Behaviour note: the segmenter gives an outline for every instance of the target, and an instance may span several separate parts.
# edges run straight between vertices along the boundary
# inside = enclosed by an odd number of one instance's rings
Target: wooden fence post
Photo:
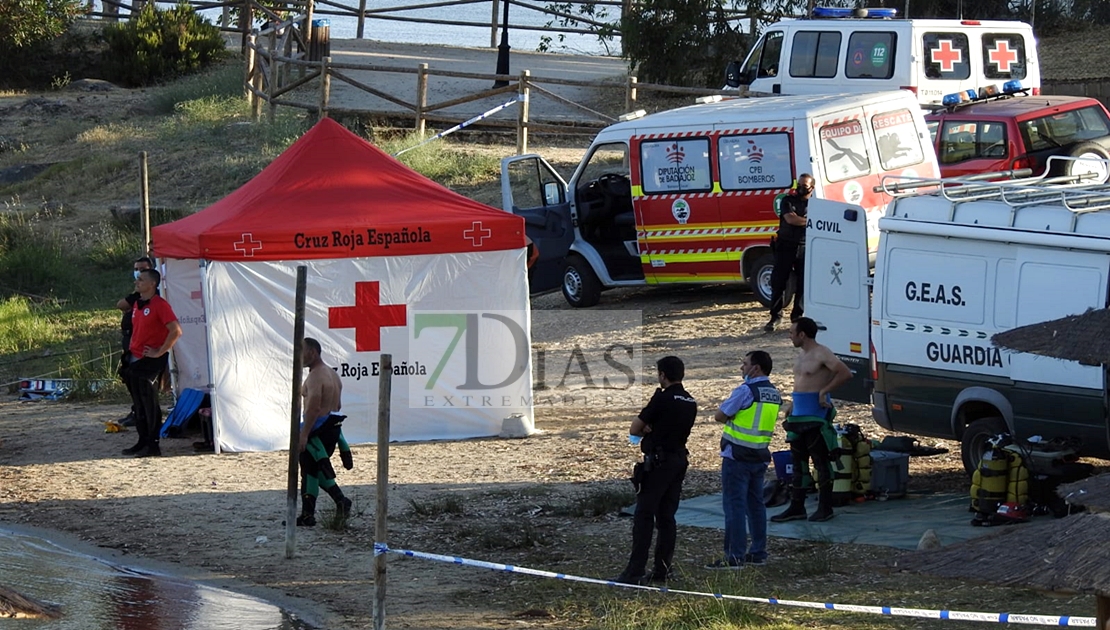
[[[308,0],[305,20],[302,28],[302,32],[304,36],[305,47],[303,60],[307,60],[312,49],[313,37],[313,30],[312,25],[314,14],[314,10],[315,0]],[[301,76],[303,79],[305,66],[301,66],[302,70]]]
[[[242,0],[242,5],[239,16],[239,27],[241,32],[242,42],[242,48],[241,52],[245,53],[247,44],[248,37],[250,33],[253,22],[252,5],[252,0]]]
[[[331,56],[323,58],[321,62],[321,72],[320,95],[318,110],[318,120],[328,117],[328,105],[330,97],[330,74],[329,67],[331,63]]]
[[[418,74],[416,102],[416,131],[422,140],[425,135],[426,122],[425,117],[425,109],[427,102],[428,63],[420,63],[418,70]]]
[[[530,94],[529,85],[530,70],[523,70],[520,75],[518,86],[519,101],[518,102],[518,123],[517,154],[520,155],[526,153],[528,149],[529,94]]]
[[[492,0],[491,34],[490,47],[495,49],[498,45],[498,23],[500,11],[499,10],[499,0]]]
[[[253,86],[254,76],[257,71],[257,61],[256,42],[257,38],[254,31],[248,37],[246,49],[246,65],[244,81],[244,94],[253,108],[256,97],[250,89]]]
[[[637,88],[636,88],[638,81],[637,77],[629,74],[626,89],[626,101],[625,112],[634,112],[637,99]]]
[[[277,33],[275,29],[271,28],[269,40],[269,77],[267,95],[267,99],[269,103],[268,120],[271,124],[275,122],[277,105],[274,100],[278,87],[280,71],[277,60]]]

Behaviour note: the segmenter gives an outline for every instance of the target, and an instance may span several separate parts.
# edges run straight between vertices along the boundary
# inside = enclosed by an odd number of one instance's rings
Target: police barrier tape
[[[415,149],[428,143],[443,137],[490,116],[525,99],[524,95],[518,95],[517,97],[459,124],[413,146],[394,153],[392,156],[397,157],[404,153]]]
[[[1059,616],[938,610],[810,602],[772,598],[762,598],[716,593],[708,593],[650,586],[630,585],[607,580],[583,577],[463,558],[402,549],[391,549],[386,544],[374,543],[374,556],[393,553],[405,556],[479,568],[587,583],[669,593],[710,597],[721,600],[733,600],[795,607],[918,618],[1069,627],[1095,627],[1097,621],[1092,617]]]

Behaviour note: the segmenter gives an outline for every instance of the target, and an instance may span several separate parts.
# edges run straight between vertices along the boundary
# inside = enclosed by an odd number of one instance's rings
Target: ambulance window
[[[758,74],[758,78],[768,78],[778,76],[780,69],[780,60],[783,43],[783,32],[779,31],[767,33],[759,65]]]
[[[828,182],[835,182],[869,174],[871,169],[866,147],[866,142],[862,126],[858,120],[844,122],[821,127],[819,132],[823,156],[824,169]]]
[[[1026,56],[1023,36],[1018,33],[1006,33],[1004,34],[984,34],[982,38],[982,51],[985,77],[989,79],[1017,80],[1024,79],[1027,73],[1026,66]]]
[[[934,33],[924,33],[923,40],[923,48],[926,60],[925,69],[925,76],[930,79],[953,80],[962,80],[970,78],[970,50],[967,35],[962,33]]]
[[[578,181],[584,183],[591,182],[606,174],[619,174],[627,177],[630,173],[628,162],[628,149],[624,143],[609,143],[598,146],[591,155]]]
[[[881,113],[872,117],[872,125],[877,145],[880,164],[884,170],[900,169],[923,161],[924,156],[912,114],[907,108],[890,112]]]
[[[790,148],[790,136],[786,133],[765,133],[759,134],[721,136],[718,142],[718,155],[720,174],[720,185],[723,190],[785,189],[789,187],[793,180],[791,164],[793,164]]]
[[[790,61],[790,76],[797,77],[831,78],[836,77],[841,39],[841,32],[831,32],[800,31],[794,37]]]
[[[854,79],[860,78],[869,79],[889,79],[893,76],[896,35],[890,32],[856,32],[851,34],[849,41],[845,74],[847,78]]]
[[[710,167],[710,141],[706,138],[682,138],[641,142],[640,149],[643,189],[645,193],[670,193],[678,191],[711,191],[713,182]]]

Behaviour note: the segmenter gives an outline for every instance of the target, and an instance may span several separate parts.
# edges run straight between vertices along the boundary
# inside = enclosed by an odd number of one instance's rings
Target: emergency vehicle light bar
[[[977,90],[969,89],[945,95],[942,99],[942,106],[950,107],[1000,96],[1009,96],[1026,91],[1019,80],[1010,80],[1001,85],[993,84],[982,86]]]
[[[812,14],[812,18],[825,19],[867,18],[874,19],[892,19],[896,17],[897,9],[891,8],[872,8],[860,9],[825,7],[815,7]]]

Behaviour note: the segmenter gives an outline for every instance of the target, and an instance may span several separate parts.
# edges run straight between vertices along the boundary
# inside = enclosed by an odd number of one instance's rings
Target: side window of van
[[[1026,56],[1023,36],[1018,33],[990,33],[982,35],[982,51],[985,77],[989,79],[1014,80],[1024,79],[1027,73],[1026,66]]]
[[[866,148],[866,142],[861,123],[857,119],[845,122],[827,125],[820,128],[819,132],[824,168],[828,181],[835,182],[870,174],[871,168]]]
[[[780,189],[790,187],[793,181],[790,137],[786,132],[774,133],[731,135],[722,135],[718,141],[718,157],[720,173],[720,185],[723,190],[743,190]]]
[[[780,60],[784,39],[782,31],[775,31],[767,34],[760,61],[758,71],[758,78],[768,78],[778,76],[780,69]]]
[[[792,43],[789,70],[792,77],[832,78],[836,76],[841,42],[841,33],[833,31],[800,31],[795,34]]]
[[[896,39],[896,34],[892,32],[867,32],[859,31],[851,34],[849,40],[845,71],[846,77],[850,79],[889,79],[893,76]]]
[[[925,69],[925,76],[931,79],[954,80],[963,80],[970,78],[970,51],[967,34],[961,33],[951,33],[929,32],[923,35],[923,48],[926,60]]]
[[[643,189],[646,194],[712,190],[713,181],[710,166],[710,143],[708,138],[683,138],[646,141],[641,142],[640,149]]]
[[[922,162],[924,155],[911,112],[907,108],[894,111],[877,114],[871,118],[881,166],[885,170],[899,169]]]

